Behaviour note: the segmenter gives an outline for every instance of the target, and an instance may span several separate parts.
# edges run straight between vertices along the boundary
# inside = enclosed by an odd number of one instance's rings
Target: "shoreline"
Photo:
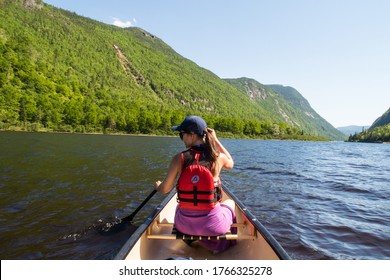
[[[150,137],[177,137],[174,135],[168,135],[148,134],[140,134],[142,133],[136,134],[120,133],[116,133],[90,132],[76,132],[60,131],[42,130],[34,131],[24,130],[4,129],[0,129],[0,132],[6,132],[27,133],[43,133],[62,134],[66,134],[87,135],[97,135],[118,136],[129,136]]]
[[[32,131],[21,129],[0,129],[0,132],[5,132],[28,133],[42,133],[65,134],[88,135],[97,135],[118,136],[122,136],[145,137],[168,137],[172,138],[177,137],[177,135],[161,134],[153,134],[131,133],[132,134],[126,133],[117,133],[109,132],[111,133],[97,132],[73,132],[65,131],[43,130]],[[265,140],[284,141],[292,141],[315,142],[332,142],[332,140],[326,139],[321,139],[320,137],[306,138],[302,139],[292,138],[282,138],[284,137],[278,138],[268,137],[258,138],[244,137],[237,135],[233,135],[229,133],[225,133],[217,131],[218,135],[218,138],[224,139],[247,140],[262,140],[267,141]]]

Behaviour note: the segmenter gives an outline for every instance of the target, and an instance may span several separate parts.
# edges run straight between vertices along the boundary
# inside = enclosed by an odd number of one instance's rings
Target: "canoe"
[[[175,211],[177,205],[176,192],[174,188],[163,201],[138,229],[136,230],[116,255],[115,259],[128,260],[156,260],[175,259],[214,260],[281,260],[290,258],[283,248],[261,223],[238,199],[230,190],[224,187],[222,203],[228,203],[234,206],[237,222],[232,226],[237,228],[234,234],[229,233],[216,237],[185,236],[175,233],[173,224]],[[208,239],[224,239],[237,240],[235,245],[223,252],[216,253],[206,249],[195,242],[189,244],[181,239],[190,239],[195,240]]]

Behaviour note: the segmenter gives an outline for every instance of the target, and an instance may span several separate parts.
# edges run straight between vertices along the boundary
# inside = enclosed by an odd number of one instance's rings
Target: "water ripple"
[[[0,216],[2,237],[0,246],[2,259],[111,259],[135,229],[165,196],[157,194],[135,217],[133,226],[113,235],[104,235],[96,229],[105,225],[114,225],[116,220],[129,215],[151,191],[154,182],[164,178],[170,160],[174,154],[183,150],[182,143],[178,138],[26,133],[0,133]],[[222,140],[234,158],[236,166],[233,170],[223,172],[222,177],[224,182],[268,229],[294,259],[390,259],[390,222],[388,216],[390,212],[390,145],[375,145],[347,143],[322,143],[289,141]]]

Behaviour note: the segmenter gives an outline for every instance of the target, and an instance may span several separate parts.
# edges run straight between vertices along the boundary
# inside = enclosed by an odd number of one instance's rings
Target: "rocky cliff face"
[[[268,96],[267,91],[263,88],[254,86],[254,84],[253,82],[249,80],[244,80],[243,83],[244,88],[249,98],[254,101],[258,101],[265,100]]]
[[[42,9],[43,6],[43,2],[40,0],[23,0],[23,5],[25,8],[32,9]]]

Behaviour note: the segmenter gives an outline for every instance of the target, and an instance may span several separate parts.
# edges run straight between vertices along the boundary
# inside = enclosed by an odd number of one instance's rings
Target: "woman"
[[[178,207],[177,207],[174,221],[176,229],[184,234],[206,236],[216,236],[226,233],[230,228],[235,219],[233,208],[234,202],[230,200],[220,204],[221,184],[219,176],[222,169],[230,169],[234,167],[234,162],[230,154],[218,139],[213,129],[207,127],[206,122],[201,118],[197,116],[189,116],[178,126],[172,128],[180,132],[180,136],[185,145],[187,150],[174,156],[170,164],[167,175],[163,182],[159,181],[155,182],[156,190],[161,193],[168,193],[173,187],[178,176],[179,178],[176,185],[178,197]],[[220,252],[228,248],[234,242],[226,241],[201,241],[201,244],[211,250]]]

